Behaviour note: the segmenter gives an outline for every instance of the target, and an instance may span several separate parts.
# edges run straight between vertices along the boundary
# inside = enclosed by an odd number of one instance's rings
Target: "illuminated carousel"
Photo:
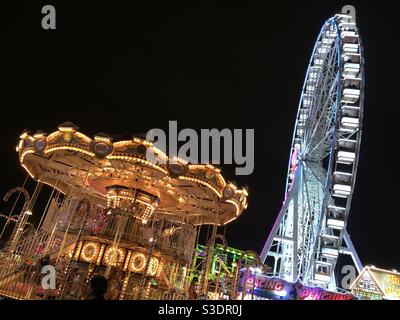
[[[88,281],[93,274],[103,274],[108,280],[107,299],[187,299],[192,286],[189,274],[201,225],[212,225],[215,235],[217,226],[223,226],[237,218],[247,206],[247,191],[225,181],[219,169],[211,165],[197,165],[187,164],[178,159],[170,159],[150,142],[136,137],[123,141],[114,141],[105,134],[99,134],[91,138],[79,132],[74,124],[68,122],[59,126],[57,131],[47,135],[40,131],[33,135],[23,134],[17,147],[20,163],[37,185],[31,197],[24,188],[11,189],[5,200],[18,191],[26,199],[20,215],[10,212],[7,222],[15,225],[6,245],[0,252],[0,296],[18,299],[84,299]],[[34,227],[31,219],[34,206],[43,183],[51,187],[51,194],[39,222]],[[56,287],[51,290],[44,290],[40,285],[40,267],[43,259],[56,270]],[[147,161],[149,153],[155,161]]]

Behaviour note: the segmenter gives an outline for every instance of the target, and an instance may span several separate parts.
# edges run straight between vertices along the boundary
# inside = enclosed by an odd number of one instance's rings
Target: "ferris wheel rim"
[[[297,122],[299,117],[299,114],[302,108],[302,103],[304,98],[305,90],[306,85],[309,78],[310,71],[315,53],[318,47],[318,41],[321,37],[324,32],[325,27],[331,23],[336,27],[338,32],[337,37],[340,38],[340,29],[338,25],[339,21],[334,17],[327,19],[321,29],[315,42],[309,62],[307,66],[306,76],[305,76],[299,101],[297,111],[295,124],[292,136],[288,165],[287,167],[286,192],[288,191],[287,183],[290,170],[290,166],[292,153],[293,148],[295,144]],[[358,163],[360,151],[360,144],[362,136],[362,128],[364,97],[365,78],[364,75],[364,58],[362,42],[360,37],[359,41],[360,59],[360,74],[362,75],[361,80],[362,81],[360,93],[360,106],[359,127],[358,132],[360,132],[357,142],[357,146],[355,164],[355,172],[357,172]],[[338,49],[338,64],[340,75],[342,72],[342,58],[341,45],[339,45]],[[339,106],[342,101],[338,98],[336,105]],[[355,27],[356,31],[359,36],[360,33],[358,27]],[[334,144],[334,149],[336,149],[337,140]],[[342,89],[340,85],[340,91]],[[353,184],[353,186],[355,182],[355,178]]]
[[[302,105],[304,100],[306,85],[309,79],[313,62],[314,57],[317,50],[319,46],[318,42],[321,38],[324,33],[327,26],[332,25],[335,27],[338,34],[337,37],[339,36],[339,30],[338,25],[334,17],[332,17],[325,22],[320,31],[317,37],[308,63],[307,68],[306,74],[304,79],[301,93],[297,109],[296,119],[292,136],[291,146],[290,151],[288,168],[287,181],[289,175],[291,158],[292,154],[292,150],[294,149],[296,136],[297,132],[296,131],[297,126],[300,112],[302,109]],[[340,56],[340,47],[338,52],[337,63],[340,70],[340,63],[341,65]],[[286,191],[288,191],[288,187],[286,185]],[[316,107],[314,103],[312,107]]]

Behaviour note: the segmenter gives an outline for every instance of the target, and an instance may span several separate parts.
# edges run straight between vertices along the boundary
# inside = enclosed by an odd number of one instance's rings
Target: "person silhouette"
[[[94,275],[91,279],[89,285],[87,296],[87,300],[105,300],[104,297],[108,287],[108,283],[107,279],[103,276],[99,275]]]

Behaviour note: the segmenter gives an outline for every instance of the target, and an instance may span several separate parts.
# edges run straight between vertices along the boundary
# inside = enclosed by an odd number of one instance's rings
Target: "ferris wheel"
[[[347,5],[342,12],[327,20],[323,26],[317,39],[309,64],[299,104],[290,153],[286,185],[285,199],[276,221],[260,255],[262,260],[271,266],[274,274],[292,282],[299,280],[308,285],[315,285],[335,290],[337,287],[335,269],[340,254],[350,254],[359,273],[362,266],[346,229],[355,182],[361,138],[364,92],[364,64],[363,49],[355,19],[355,13],[350,12]]]

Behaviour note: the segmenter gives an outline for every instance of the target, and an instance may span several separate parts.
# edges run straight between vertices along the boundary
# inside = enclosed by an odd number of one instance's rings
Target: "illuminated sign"
[[[296,284],[295,285],[297,288],[298,299],[301,300],[353,300],[354,296],[350,294],[342,294],[334,292],[326,291],[324,289],[316,287],[306,287]]]
[[[371,275],[379,287],[385,299],[396,300],[400,300],[400,274],[396,274],[392,272],[387,271],[378,269],[368,268],[368,270]]]
[[[316,287],[307,287],[298,282],[294,284],[277,277],[269,277],[262,275],[247,274],[243,271],[240,281],[239,291],[243,291],[243,287],[244,287],[246,294],[252,294],[259,297],[284,300],[353,300],[354,296],[351,294],[344,294],[327,291],[322,288]]]

